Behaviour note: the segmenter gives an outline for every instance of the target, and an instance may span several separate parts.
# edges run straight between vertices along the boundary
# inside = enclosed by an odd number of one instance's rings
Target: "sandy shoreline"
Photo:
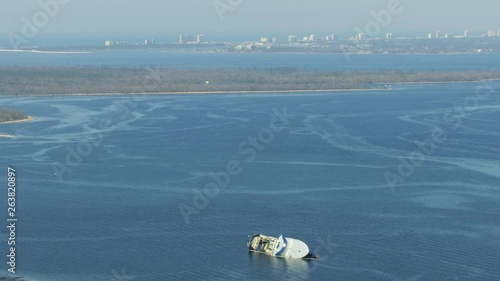
[[[27,118],[20,120],[12,121],[0,122],[0,125],[5,124],[13,124],[17,123],[28,122],[36,120],[37,119],[31,116],[28,116]],[[15,138],[16,136],[11,134],[3,133],[0,132],[0,138]]]
[[[386,90],[384,89],[373,88],[369,89],[339,89],[317,90],[259,90],[237,91],[202,91],[180,92],[154,92],[132,93],[86,93],[66,94],[61,96],[103,96],[126,95],[187,95],[192,94],[196,95],[207,94],[248,94],[287,93],[319,92],[317,93],[326,92],[335,92],[368,91],[375,91]]]
[[[34,121],[37,119],[31,116],[28,116],[27,118],[20,120],[10,121],[0,122],[0,125],[5,124],[9,124],[20,123]]]
[[[8,134],[0,133],[0,138],[15,138],[15,136],[10,134]]]
[[[91,54],[94,52],[75,51],[52,51],[34,50],[14,49],[0,49],[0,52],[22,53],[29,53],[48,54]]]
[[[179,92],[153,92],[131,93],[84,93],[62,94],[47,94],[27,95],[17,96],[20,97],[46,97],[69,96],[105,96],[144,95],[191,95],[213,94],[213,95],[224,94],[230,95],[231,94],[264,94],[287,93],[297,93],[312,92],[316,93],[331,92],[348,92],[371,91],[382,91],[388,89],[382,88],[367,88],[365,89],[362,88],[358,89],[336,89],[314,90],[258,90],[236,91],[201,91]],[[9,96],[8,94],[3,96]]]
[[[123,92],[109,93],[84,93],[46,94],[24,95],[20,95],[27,97],[46,97],[69,96],[103,96],[146,95],[200,95],[207,94],[209,95],[224,94],[228,95],[233,94],[259,94],[294,93],[302,93],[307,92],[316,93],[339,92],[350,92],[373,91],[380,91],[391,90],[387,86],[401,85],[436,84],[448,84],[471,83],[479,83],[482,81],[473,80],[468,81],[447,81],[439,82],[441,81],[429,82],[405,82],[383,83],[376,84],[384,87],[377,88],[362,88],[340,89],[323,89],[309,90],[305,89],[289,90],[246,90],[232,91],[228,90],[220,91],[194,91],[184,92],[180,91],[170,92],[152,92],[130,93]],[[0,122],[0,124],[31,121],[35,119],[27,119],[11,122]],[[491,79],[484,79],[488,81],[498,81],[500,78],[493,78]],[[9,94],[4,96],[10,96]]]

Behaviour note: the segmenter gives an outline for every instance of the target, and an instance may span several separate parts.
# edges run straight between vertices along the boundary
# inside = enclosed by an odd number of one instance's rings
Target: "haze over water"
[[[137,67],[154,66],[170,68],[182,68],[186,69],[197,68],[255,68],[259,69],[270,68],[291,68],[321,71],[332,71],[351,70],[364,71],[391,70],[414,71],[493,71],[500,70],[499,64],[500,54],[496,52],[479,54],[429,55],[389,54],[373,54],[369,55],[349,54],[259,53],[233,53],[229,54],[201,53],[163,52],[159,50],[112,50],[110,51],[94,51],[90,53],[71,54],[14,52],[0,52],[0,61],[2,66],[91,66],[114,67]]]

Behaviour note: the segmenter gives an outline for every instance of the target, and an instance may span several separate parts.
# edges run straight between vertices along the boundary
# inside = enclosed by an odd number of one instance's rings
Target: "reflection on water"
[[[301,259],[291,259],[277,258],[254,252],[249,252],[249,266],[254,271],[260,271],[262,277],[271,280],[295,281],[302,280],[309,280],[309,272],[314,269],[314,261],[310,261]]]

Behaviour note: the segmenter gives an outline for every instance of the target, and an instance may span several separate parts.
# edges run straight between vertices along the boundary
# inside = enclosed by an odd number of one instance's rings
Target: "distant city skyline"
[[[238,40],[242,42],[258,42],[258,44],[293,43],[335,42],[334,41],[356,40],[360,41],[373,39],[378,40],[388,40],[405,39],[409,40],[422,39],[448,39],[492,37],[500,37],[500,30],[493,30],[491,29],[484,32],[473,34],[468,30],[460,32],[447,32],[435,31],[427,34],[423,33],[418,36],[408,36],[408,34],[396,34],[392,32],[383,33],[376,37],[372,37],[368,36],[364,33],[360,33],[342,34],[342,37],[335,33],[326,34],[322,33],[295,33],[284,36],[285,33],[280,34],[281,36],[276,35],[259,37],[255,33],[253,38],[249,33],[247,40]],[[206,38],[204,34],[182,33],[178,35],[176,42],[180,44],[201,44],[214,42],[216,38]],[[156,42],[155,38],[142,40],[140,43],[144,45],[153,45],[157,43],[163,44],[168,43],[174,43],[171,41],[163,41]],[[104,43],[106,47],[125,45],[129,42],[123,41],[117,41],[107,40]],[[229,36],[222,41],[232,41]]]
[[[284,32],[297,33],[310,31],[345,33],[357,30],[367,30],[374,33],[380,33],[382,38],[387,33],[418,32],[434,33],[438,30],[452,32],[468,30],[472,32],[483,32],[500,29],[497,12],[500,8],[500,2],[496,0],[486,0],[473,2],[462,0],[446,0],[435,2],[428,0],[415,1],[405,0],[365,0],[336,2],[325,0],[306,1],[222,0],[212,0],[198,1],[192,0],[178,1],[151,0],[143,2],[127,0],[90,0],[84,1],[62,0],[43,0],[39,1],[10,1],[3,4],[0,13],[0,32],[20,32],[30,23],[44,32],[185,32],[199,33],[220,32]]]

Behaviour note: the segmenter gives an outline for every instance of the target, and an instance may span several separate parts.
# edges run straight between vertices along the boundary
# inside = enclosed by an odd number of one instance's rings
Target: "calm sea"
[[[485,70],[500,70],[500,52],[477,54],[421,55],[387,54],[366,55],[354,54],[311,54],[289,53],[188,53],[168,52],[160,50],[102,50],[77,54],[14,52],[0,52],[0,66],[28,66],[32,65],[53,66],[57,65],[76,66],[134,67],[155,66],[173,68],[283,68],[285,67],[321,71],[352,70],[402,70],[449,71],[472,70],[478,71]]]
[[[35,122],[0,126],[0,132],[14,134],[16,139],[0,139],[1,170],[0,175],[0,218],[6,225],[6,168],[12,165],[17,171],[17,275],[41,281],[186,280],[498,280],[500,259],[500,99],[498,82],[479,83],[416,85],[394,85],[388,91],[241,95],[192,95],[89,97],[36,97],[0,98],[1,106],[18,109],[38,118]],[[494,69],[490,56],[356,56],[352,67],[362,69],[393,68],[424,69],[427,61],[438,68]],[[288,261],[247,253],[247,236],[255,233],[285,235],[302,240],[322,257],[317,261]],[[176,55],[157,53],[167,57],[162,65],[175,64],[187,57],[191,67],[198,56],[202,67],[213,65],[234,67],[242,61],[264,67],[273,65],[266,55]],[[349,67],[320,62],[323,55],[273,55],[280,65],[298,65],[312,68],[343,69]],[[12,65],[23,61],[44,64],[83,64],[84,59],[41,56],[31,61],[32,54],[1,54]],[[119,62],[117,56],[104,56],[103,64],[147,65],[138,58]],[[2,271],[6,273],[6,227],[2,232]],[[224,177],[229,165],[237,168],[235,175]],[[392,188],[385,178],[388,174],[394,180]],[[214,177],[223,181],[217,189]],[[182,214],[180,208],[191,211],[191,215]]]

